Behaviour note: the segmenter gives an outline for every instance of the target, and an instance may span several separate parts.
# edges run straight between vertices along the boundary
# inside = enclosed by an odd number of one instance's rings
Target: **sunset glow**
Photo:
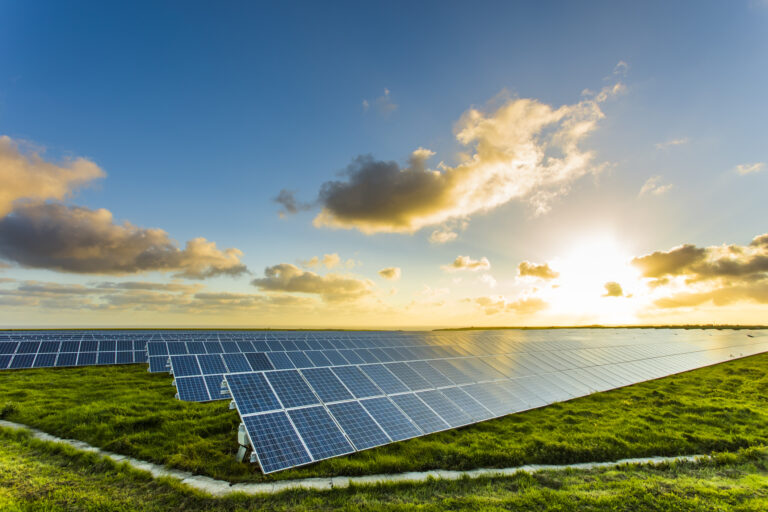
[[[289,6],[243,3],[240,9],[152,5],[151,13],[110,2],[79,10],[60,3],[5,2],[0,10],[0,322],[5,326],[177,326],[393,328],[523,325],[765,323],[768,311],[768,156],[765,135],[768,39],[768,4],[746,2],[676,2],[538,3],[321,3],[296,11]]]

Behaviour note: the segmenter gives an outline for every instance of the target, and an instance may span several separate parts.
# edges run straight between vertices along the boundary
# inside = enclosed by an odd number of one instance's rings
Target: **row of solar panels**
[[[520,376],[548,373],[553,371],[621,362],[674,353],[669,344],[659,346],[610,347],[551,352],[538,351],[513,353],[509,355],[481,356],[469,356],[453,353],[440,347],[418,347],[405,353],[392,350],[380,353],[381,358],[375,358],[376,353],[370,351],[362,357],[355,351],[311,351],[259,353],[255,352],[215,354],[181,355],[170,356],[168,369],[174,374],[179,398],[186,401],[204,401],[221,399],[219,389],[224,374],[281,369],[334,367],[343,369],[351,365],[357,365],[366,372],[378,372],[367,376],[375,381],[381,372],[392,373],[409,384],[413,391],[454,384],[463,384],[485,380],[498,373]],[[419,374],[426,376],[435,383],[432,387]],[[158,357],[155,362],[163,359]]]
[[[264,472],[268,473],[397,441],[461,426],[552,403],[660,377],[739,357],[732,352],[737,347],[743,356],[768,350],[768,342],[764,342],[592,367],[557,371],[541,375],[498,379],[461,385],[451,383],[441,388],[442,380],[431,382],[435,389],[416,391],[405,389],[406,382],[393,372],[375,381],[366,368],[353,367],[280,370],[224,375],[225,381],[240,415],[256,457]],[[432,367],[424,373],[415,377],[437,376]]]
[[[345,368],[350,365],[357,365],[366,372],[391,372],[406,383],[412,392],[452,384],[464,384],[494,379],[488,377],[499,373],[510,377],[550,373],[555,371],[604,365],[716,348],[721,345],[705,339],[698,344],[682,343],[656,343],[643,345],[544,351],[540,346],[514,347],[521,351],[489,356],[467,356],[465,351],[460,353],[447,347],[412,347],[407,350],[403,349],[276,352],[267,353],[255,352],[217,354],[177,355],[169,356],[165,370],[174,374],[179,398],[186,401],[204,401],[221,399],[220,385],[225,373],[323,367]],[[431,381],[437,381],[434,387],[413,373],[432,376]],[[161,362],[163,357],[150,358],[150,364]],[[743,343],[742,337],[731,340],[731,344]],[[368,375],[374,382],[378,375]]]
[[[267,341],[209,342],[151,342],[147,344],[151,372],[167,371],[168,355],[271,352],[275,367],[313,366],[303,362],[297,363],[294,359],[309,357],[318,366],[333,364],[348,364],[381,362],[472,355],[485,355],[515,352],[521,350],[534,351],[570,350],[579,348],[615,346],[620,347],[659,343],[657,339],[651,337],[642,343],[625,340],[564,340],[540,341],[535,343],[498,339],[485,339],[470,343],[457,343],[453,340],[442,338],[429,343],[424,339],[417,338],[401,340],[395,345],[388,339],[366,340],[363,347],[354,348],[353,342],[324,340],[314,343],[299,340],[285,341],[271,340]]]

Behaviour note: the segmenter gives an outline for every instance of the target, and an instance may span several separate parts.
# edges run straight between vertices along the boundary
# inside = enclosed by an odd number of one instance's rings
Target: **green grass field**
[[[393,444],[264,477],[255,464],[234,462],[238,416],[225,401],[207,404],[185,403],[175,399],[170,375],[148,374],[145,365],[9,371],[0,373],[0,416],[61,437],[79,439],[108,450],[214,477],[234,481],[259,481],[317,476],[356,475],[436,469],[462,469],[515,466],[530,463],[565,463],[615,460],[629,457],[734,452],[740,449],[768,444],[768,354],[763,354],[489,421],[483,423]]]
[[[0,511],[75,511],[182,510],[187,511],[286,510],[296,511],[323,510],[450,510],[591,511],[596,510],[627,511],[759,511],[768,509],[768,449],[752,448],[733,454],[721,454],[706,462],[665,464],[660,466],[626,466],[593,470],[548,471],[532,475],[519,473],[513,476],[354,487],[328,491],[290,491],[268,496],[231,495],[221,498],[214,498],[191,490],[169,479],[153,479],[148,475],[91,453],[84,453],[64,445],[32,439],[27,432],[0,428]]]

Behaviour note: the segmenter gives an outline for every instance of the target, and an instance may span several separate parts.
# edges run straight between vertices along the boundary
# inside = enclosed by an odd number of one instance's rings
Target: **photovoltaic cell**
[[[360,368],[378,387],[388,394],[400,393],[409,391],[409,388],[407,387],[393,374],[382,364],[361,365]]]
[[[227,373],[227,369],[222,358],[222,355],[216,354],[202,354],[197,356],[196,356],[203,375],[210,375]]]
[[[297,370],[282,370],[278,371],[269,372],[265,374],[271,385],[284,407],[288,408],[318,404],[319,402],[317,398],[301,376]]]
[[[430,408],[414,394],[396,395],[391,397],[392,401],[425,433],[431,433],[449,428],[449,425],[443,420]]]
[[[271,370],[275,368],[264,353],[246,353],[245,356],[253,370],[256,371]]]
[[[355,402],[341,402],[343,403],[331,404],[327,406],[333,416],[344,431],[351,440],[357,450],[362,450],[385,444],[390,442],[389,438],[359,403]]]
[[[469,416],[476,422],[492,418],[494,414],[459,387],[443,388],[442,390],[443,394],[451,400]]]
[[[375,384],[362,373],[358,367],[354,366],[343,366],[333,368],[333,371],[356,398],[363,398],[381,395],[382,393]]]
[[[403,440],[421,435],[422,433],[388,398],[383,397],[360,400],[362,405],[393,441]]]
[[[438,390],[419,392],[417,396],[431,408],[437,414],[452,427],[457,427],[471,423],[472,419]]]
[[[282,409],[281,405],[263,374],[257,373],[248,373],[246,374],[230,374],[226,376],[226,381],[241,415],[246,415],[254,413]]]
[[[322,401],[327,402],[332,402],[352,399],[353,397],[344,385],[329,368],[302,369],[301,372]]]
[[[390,371],[411,390],[414,391],[430,389],[433,387],[430,383],[419,375],[405,363],[399,362],[401,363],[389,363],[384,366]]]
[[[200,367],[198,364],[196,356],[190,355],[183,355],[179,356],[171,355],[171,362],[175,376],[180,377],[198,375],[202,374]]]
[[[224,354],[223,358],[225,362],[229,373],[249,372],[253,370],[252,369],[248,362],[246,358],[243,354]]]
[[[177,392],[181,400],[202,402],[210,400],[210,397],[203,376],[198,376],[196,377],[184,377],[176,378],[175,383],[177,388]]]
[[[283,469],[308,463],[313,461],[290,422],[285,412],[278,412],[249,416],[242,418],[254,449],[264,473],[269,473]]]
[[[285,352],[271,352],[266,354],[275,369],[292,369],[296,367]]]
[[[307,408],[295,409],[288,412],[292,422],[308,449],[314,460],[318,460],[354,452],[354,449],[323,406],[316,406]]]

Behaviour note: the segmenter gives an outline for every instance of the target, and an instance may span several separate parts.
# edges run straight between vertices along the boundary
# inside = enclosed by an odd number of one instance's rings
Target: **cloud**
[[[693,264],[703,259],[706,255],[706,249],[699,248],[691,244],[686,244],[674,248],[668,251],[656,251],[650,254],[634,258],[633,257],[632,264],[640,269],[644,277],[653,278],[662,278],[669,275],[675,275],[683,272]]]
[[[15,202],[21,199],[43,200],[56,199],[60,200],[69,196],[73,190],[105,175],[104,171],[93,162],[84,158],[67,159],[57,164],[47,162],[35,151],[23,152],[20,144],[7,136],[0,136],[0,213],[0,217],[7,215],[13,208]]]
[[[548,307],[547,302],[540,298],[536,297],[524,297],[511,301],[502,296],[491,297],[486,296],[474,298],[474,303],[478,306],[488,315],[492,315],[507,312],[513,312],[520,315],[532,315],[545,309]]]
[[[604,284],[606,292],[602,297],[623,297],[624,295],[623,289],[619,283],[611,281]]]
[[[671,293],[656,300],[655,304],[659,307],[666,308],[695,306],[707,302],[711,302],[718,306],[740,301],[766,302],[768,286],[768,233],[754,238],[749,245],[744,246],[735,244],[704,247],[697,247],[692,244],[685,244],[666,251],[659,251],[632,259],[632,264],[636,266],[652,287],[659,289],[669,289]]]
[[[220,308],[225,310],[238,309],[250,309],[266,305],[275,306],[311,306],[316,304],[315,300],[311,298],[298,296],[287,294],[272,294],[268,295],[258,294],[232,293],[223,292],[213,293],[198,293],[194,295],[194,300],[193,307],[204,309]]]
[[[716,306],[724,306],[739,302],[753,302],[761,304],[768,304],[768,280],[754,284],[733,286],[718,288],[701,292],[682,292],[658,299],[653,303],[660,308],[670,308],[693,307],[711,302]]]
[[[617,75],[625,76],[629,68],[629,67],[628,63],[622,60],[620,60],[616,65],[614,68],[613,72],[616,76]]]
[[[135,282],[107,282],[86,286],[34,281],[22,281],[13,289],[0,289],[0,304],[9,307],[33,307],[37,309],[63,310],[122,311],[142,311],[187,314],[228,314],[234,311],[267,312],[289,308],[309,308],[318,304],[317,299],[286,294],[277,294],[210,292],[201,292],[203,284],[187,285],[175,283]]]
[[[639,196],[650,194],[657,196],[662,195],[670,190],[674,186],[671,184],[661,184],[662,177],[660,175],[656,175],[651,177],[644,183],[639,192]]]
[[[429,238],[429,242],[433,244],[442,244],[450,242],[456,240],[458,236],[457,232],[445,230],[436,230],[431,233]]]
[[[765,162],[756,162],[752,163],[749,163],[737,165],[733,170],[740,175],[745,175],[759,172],[763,170],[765,166]]]
[[[153,271],[174,272],[180,277],[200,279],[222,275],[239,275],[247,272],[246,266],[240,262],[241,251],[233,248],[221,250],[204,238],[196,238],[188,241],[183,249],[178,248],[164,230],[140,228],[129,223],[115,224],[111,212],[105,209],[92,210],[87,208],[50,203],[19,204],[11,214],[0,220],[0,256],[23,266],[77,273],[120,275]]]
[[[283,263],[265,268],[264,277],[255,279],[251,283],[263,291],[276,291],[294,293],[303,293],[319,295],[325,302],[335,302],[350,301],[371,294],[373,285],[370,280],[335,274],[329,274],[322,276],[310,271],[304,271],[289,263]]]
[[[282,189],[277,196],[272,200],[282,206],[282,209],[278,212],[281,217],[286,215],[293,214],[311,209],[313,207],[312,203],[308,203],[299,201],[295,198],[295,192],[287,189]]]
[[[488,274],[483,274],[480,278],[481,282],[487,285],[491,288],[495,288],[497,286],[497,282],[496,280],[492,275]]]
[[[329,270],[341,265],[341,259],[337,252],[331,254],[326,254],[321,258],[317,256],[314,256],[308,260],[300,262],[304,267],[314,269],[324,266]],[[354,267],[355,263],[353,259],[349,259],[345,262],[345,266],[348,268]]]
[[[467,256],[463,256],[459,255],[451,264],[441,266],[442,269],[448,272],[465,271],[465,270],[472,271],[489,270],[491,266],[489,260],[485,257],[483,257],[478,260],[474,260]]]
[[[655,147],[660,150],[671,148],[669,147],[684,145],[690,142],[690,138],[686,137],[681,138],[671,139],[667,141],[655,144]]]
[[[518,266],[518,276],[523,277],[532,277],[546,280],[556,279],[560,274],[551,269],[547,263],[542,264],[538,264],[527,261],[523,261]]]
[[[391,100],[390,90],[385,88],[383,95],[373,100],[373,106],[380,115],[386,117],[395,111],[399,107]],[[365,99],[362,102],[363,113],[367,112],[370,108],[372,103]]]
[[[149,282],[102,282],[94,285],[97,290],[128,290],[163,291],[193,293],[203,288],[202,284],[163,283]]]
[[[473,108],[464,113],[455,127],[456,139],[471,151],[455,168],[440,162],[436,169],[427,167],[427,161],[434,153],[421,147],[411,154],[408,165],[401,167],[397,162],[377,160],[370,155],[357,156],[343,173],[344,179],[325,182],[319,192],[320,213],[314,219],[314,226],[353,229],[366,233],[390,232],[411,233],[424,227],[492,210],[515,199],[527,200],[539,214],[546,212],[551,201],[567,192],[572,181],[600,168],[592,165],[594,153],[580,149],[579,145],[596,127],[603,114],[598,103],[621,91],[621,87],[610,86],[594,97],[588,97],[577,103],[556,108],[534,99],[509,99],[494,111],[488,112]],[[434,235],[436,241],[449,240],[451,236]]]
[[[381,269],[377,272],[382,278],[393,281],[399,280],[401,277],[401,268],[397,267],[389,267]]]

